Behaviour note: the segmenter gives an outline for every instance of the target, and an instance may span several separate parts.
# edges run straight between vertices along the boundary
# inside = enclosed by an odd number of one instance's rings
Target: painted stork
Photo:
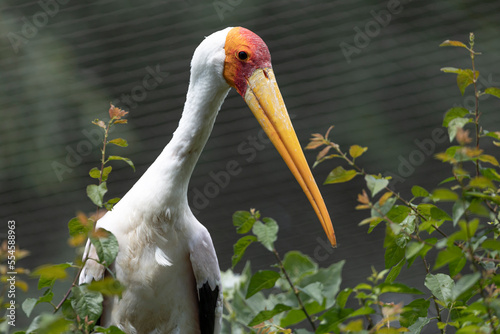
[[[104,325],[116,324],[126,333],[204,333],[220,333],[222,309],[222,294],[218,261],[209,232],[195,217],[189,208],[187,196],[188,184],[194,168],[212,130],[216,116],[230,88],[234,87],[243,98],[303,189],[314,209],[332,245],[336,245],[333,227],[324,202],[310,171],[288,115],[272,69],[269,50],[260,37],[245,28],[235,27],[218,31],[205,38],[195,51],[191,63],[190,81],[183,112],[178,127],[171,140],[156,160],[114,208],[97,222],[96,228],[105,228],[115,235],[119,243],[119,252],[114,264],[117,277],[127,288],[120,299],[116,298],[105,308]],[[102,279],[105,269],[95,261],[87,261],[79,280],[80,284]],[[96,251],[88,241],[84,257],[97,258]]]

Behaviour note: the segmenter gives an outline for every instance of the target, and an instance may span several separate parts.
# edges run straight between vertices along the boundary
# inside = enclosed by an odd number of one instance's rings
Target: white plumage
[[[127,333],[199,333],[197,291],[207,281],[212,291],[219,285],[214,334],[219,332],[222,309],[222,294],[218,262],[210,236],[206,229],[193,215],[188,205],[187,194],[188,183],[197,160],[210,134],[218,111],[230,88],[221,75],[224,62],[224,43],[229,28],[207,37],[196,50],[191,65],[191,78],[184,110],[178,127],[171,141],[147,171],[114,208],[98,221],[95,228],[105,228],[116,236],[120,249],[114,266],[117,277],[127,288],[122,299],[113,301],[112,310],[104,325],[116,324]],[[105,269],[94,261],[88,261],[80,277],[80,284],[101,279]],[[90,245],[90,257],[96,258],[95,249]]]
[[[188,205],[187,194],[189,181],[196,163],[209,137],[217,114],[231,87],[235,86],[255,114],[264,110],[264,116],[258,116],[259,122],[277,110],[285,113],[278,115],[279,123],[283,123],[287,131],[284,136],[279,130],[270,130],[261,123],[299,181],[298,171],[303,169],[299,163],[304,164],[310,173],[301,150],[302,158],[295,158],[296,153],[282,153],[282,147],[288,140],[286,136],[295,136],[272,73],[269,52],[260,37],[243,28],[226,28],[207,37],[197,48],[192,59],[190,82],[181,119],[172,139],[152,165],[115,207],[97,222],[96,228],[103,228],[112,232],[119,242],[119,252],[114,264],[117,279],[127,287],[121,299],[116,298],[107,306],[102,319],[103,325],[115,324],[127,333],[154,333],[211,334],[220,332],[222,309],[222,294],[218,261],[209,232],[194,216]],[[302,181],[302,185],[316,209],[325,230],[331,236],[326,227],[330,222],[328,214],[323,212],[324,203],[311,176],[305,175],[313,181],[316,190],[303,186],[310,180]],[[105,269],[95,261],[87,261],[79,280],[80,284],[102,279]],[[97,258],[94,247],[88,241],[84,257]],[[258,78],[269,81],[270,88],[255,87],[255,72]],[[263,89],[271,95],[268,105],[257,93]]]

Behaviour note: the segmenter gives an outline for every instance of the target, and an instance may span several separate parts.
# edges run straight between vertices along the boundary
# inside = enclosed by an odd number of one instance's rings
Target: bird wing
[[[85,264],[80,274],[79,280],[79,284],[90,283],[94,280],[100,280],[104,277],[105,267],[92,259],[99,259],[95,248],[88,238],[83,256],[83,260],[88,259]]]
[[[200,223],[200,228],[195,235],[190,241],[190,259],[197,285],[199,314],[199,319],[201,334],[215,334],[220,333],[222,313],[222,290],[220,278],[220,271],[218,262],[213,244],[209,232]]]
[[[99,260],[96,250],[94,246],[88,238],[86,245],[83,255],[82,259],[83,261],[87,260],[80,274],[79,280],[79,284],[90,283],[94,280],[100,280],[104,277],[105,271],[105,267],[97,262],[96,260]],[[96,230],[101,227],[105,227],[107,222],[109,226],[110,218],[110,212],[108,212],[97,221],[95,228]],[[109,229],[109,227],[106,228]]]

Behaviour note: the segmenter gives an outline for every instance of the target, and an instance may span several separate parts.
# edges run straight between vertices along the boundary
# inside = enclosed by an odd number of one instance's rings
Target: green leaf
[[[409,287],[404,284],[400,283],[388,283],[384,282],[376,286],[375,288],[379,288],[380,294],[387,293],[394,293],[413,294],[423,294],[421,291],[415,288]]]
[[[498,98],[500,98],[500,88],[492,87],[488,87],[490,88],[485,89],[484,93],[492,95]]]
[[[100,177],[100,169],[96,168],[98,167],[93,167],[89,172],[90,177],[97,179],[101,178]]]
[[[448,129],[449,139],[451,143],[455,137],[457,132],[459,128],[463,128],[467,123],[471,123],[473,121],[469,118],[463,118],[457,117],[450,121],[448,125]]]
[[[107,334],[127,334],[121,330],[117,327],[115,326],[111,326],[107,328],[101,327],[102,326],[97,326],[94,328],[94,332],[98,333]]]
[[[448,73],[453,73],[457,74],[464,70],[458,68],[450,67],[446,67],[439,69],[443,72]]]
[[[433,191],[431,197],[434,202],[443,201],[454,201],[458,200],[458,196],[457,193],[445,188],[440,188]]]
[[[268,289],[274,287],[276,282],[280,278],[280,274],[278,272],[267,270],[259,271],[254,274],[250,280],[245,299],[249,298],[258,292],[264,289]]]
[[[252,327],[262,323],[267,320],[271,319],[273,317],[278,314],[292,309],[292,307],[282,304],[278,304],[272,309],[274,310],[265,310],[258,313],[256,317],[252,319],[248,325],[250,327]]]
[[[101,176],[100,168],[99,170],[96,166],[89,171],[89,174],[92,178],[99,179]],[[112,168],[113,167],[109,166],[104,168],[103,167],[103,172],[102,181],[106,181],[110,172],[111,172]]]
[[[370,224],[370,226],[367,232],[367,233],[371,233],[377,225],[381,223],[384,220],[380,217],[370,217],[365,220],[361,221],[359,225],[360,225],[366,221],[368,220]]]
[[[320,304],[324,303],[323,302],[323,293],[324,287],[322,283],[320,282],[313,282],[304,287],[297,287],[299,291],[301,291],[309,296]]]
[[[41,297],[39,297],[38,302],[39,303],[40,303],[44,302],[49,303],[53,300],[54,294],[51,289],[47,289]]]
[[[465,69],[465,70],[457,75],[457,84],[459,88],[462,95],[464,95],[464,92],[466,88],[474,82],[474,75],[473,71],[469,69]],[[479,72],[475,71],[476,79],[479,75]]]
[[[498,240],[491,239],[487,239],[482,243],[481,247],[483,247],[483,248],[495,251],[500,251],[500,241]]]
[[[130,159],[124,157],[118,156],[116,156],[112,155],[114,156],[109,156],[106,162],[105,163],[109,162],[107,161],[119,160],[124,161],[133,168],[134,172],[135,171],[135,167],[133,163]]]
[[[467,209],[471,203],[460,200],[457,200],[454,204],[452,210],[453,221],[453,225],[456,226],[456,225]]]
[[[337,305],[341,308],[345,308],[348,298],[351,294],[354,291],[350,288],[345,288],[345,289],[339,292],[336,299],[337,303]]]
[[[253,226],[256,221],[256,217],[249,212],[247,211],[238,211],[233,214],[233,225],[237,227],[237,233],[242,234],[249,233],[247,232],[251,231]]]
[[[349,153],[353,159],[354,159],[360,156],[365,152],[367,151],[368,147],[362,147],[358,145],[352,145],[349,150]]]
[[[499,167],[500,165],[495,157],[490,155],[483,154],[478,157],[478,158],[480,161],[489,163],[495,166]]]
[[[381,207],[380,204],[377,200],[377,202],[371,210],[371,213],[372,217],[378,217],[382,218],[384,216],[382,215],[387,215],[391,210],[393,208],[395,201],[396,203],[396,197],[392,197],[388,199],[385,202]]]
[[[385,281],[387,283],[393,283],[395,280],[399,275],[403,266],[405,263],[406,262],[405,259],[402,259],[397,265],[393,266],[386,278]]]
[[[423,249],[425,245],[424,243],[411,241],[408,244],[406,247],[405,253],[405,257],[406,259],[410,259],[419,254],[419,252]]]
[[[102,181],[106,181],[107,180],[109,175],[112,170],[112,166],[107,166],[109,167],[104,167],[103,170]]]
[[[93,281],[86,287],[90,291],[94,291],[102,293],[103,295],[112,296],[117,296],[121,297],[122,293],[126,288],[117,280],[111,277],[105,277],[98,281]]]
[[[74,299],[70,302],[77,315],[82,319],[88,317],[88,321],[97,321],[101,315],[102,311],[102,306],[103,298],[101,293],[87,290],[85,286],[76,286],[72,288],[72,292]]]
[[[408,334],[420,334],[423,329],[430,321],[430,319],[425,316],[423,317],[419,317],[415,323],[408,327]]]
[[[325,185],[328,184],[341,183],[349,181],[357,175],[357,172],[354,170],[344,170],[343,166],[339,166],[330,172],[325,181],[323,184]]]
[[[88,222],[81,222],[81,220],[77,217],[73,217],[68,223],[69,236],[74,237],[80,234],[82,234],[87,235],[93,228],[93,224],[87,221]]]
[[[445,41],[439,45],[440,47],[445,46],[451,46],[458,47],[462,47],[467,49],[467,46],[463,43],[459,41],[445,40],[447,41]],[[407,327],[406,325],[405,327]]]
[[[323,314],[319,317],[322,321],[318,327],[315,333],[320,333],[339,332],[339,325],[347,319],[356,317],[375,313],[374,309],[368,306],[364,306],[354,311],[355,310],[348,308],[341,308],[335,307],[330,309]]]
[[[462,95],[464,94],[464,91],[466,87],[473,83],[474,78],[474,74],[472,70],[470,69],[460,69],[452,67],[445,67],[440,70],[446,73],[453,73],[457,74],[457,84],[460,90]],[[475,72],[476,80],[479,76],[479,73],[480,72],[476,71]]]
[[[368,189],[371,191],[372,197],[373,197],[387,186],[389,182],[387,179],[381,178],[376,178],[372,175],[366,175],[365,178],[367,185]]]
[[[399,224],[403,222],[408,216],[410,214],[411,210],[410,208],[404,205],[397,205],[392,207],[390,211],[386,214],[389,219],[394,222]]]
[[[412,187],[411,191],[414,197],[427,197],[429,196],[429,192],[423,188],[417,185],[416,185]]]
[[[341,275],[343,266],[346,261],[340,261],[331,265],[327,268],[321,268],[314,274],[306,276],[300,281],[299,286],[301,287],[305,287],[310,284],[317,282],[321,282],[323,284],[323,288],[322,292],[324,298],[325,296],[326,303],[325,307],[328,308],[332,306],[335,302],[335,297],[339,290],[342,279]]]
[[[96,206],[102,207],[103,205],[103,198],[107,190],[106,182],[102,182],[99,186],[94,184],[88,185],[86,191],[87,191],[87,195]]]
[[[256,235],[259,242],[270,251],[273,251],[274,247],[274,243],[277,239],[278,228],[278,224],[271,218],[264,218],[262,222],[258,221],[253,225],[252,232]]]
[[[482,175],[487,178],[494,181],[500,181],[500,174],[498,174],[496,170],[492,168],[481,168],[481,170],[480,170]]]
[[[438,269],[447,264],[451,262],[453,262],[460,258],[464,255],[461,249],[454,245],[449,246],[440,252],[439,253],[436,259],[434,269]]]
[[[284,258],[282,262],[285,269],[293,283],[295,283],[303,277],[307,275],[313,274],[318,271],[318,265],[309,257],[305,255],[298,251],[291,251],[286,253]]]
[[[64,263],[62,264],[53,265],[49,264],[40,266],[35,269],[32,274],[34,276],[40,276],[38,286],[38,290],[44,287],[51,286],[57,280],[61,280],[67,278],[67,274],[66,269],[72,266],[68,263]]]
[[[435,220],[441,220],[452,221],[452,219],[446,212],[441,209],[437,207],[432,207],[430,211],[431,218]]]
[[[452,292],[452,299],[453,301],[457,301],[461,295],[474,286],[481,277],[481,273],[477,272],[474,273],[465,275],[456,282],[455,287]]]
[[[450,273],[450,276],[453,277],[460,273],[467,261],[466,257],[463,256],[451,262],[450,261],[448,265]]]
[[[30,318],[31,313],[34,308],[38,303],[38,300],[35,298],[26,298],[22,304],[22,309],[28,318],[29,316]]]
[[[55,314],[43,313],[35,318],[30,325],[26,331],[26,333],[47,334],[60,334],[67,333],[70,329],[73,322],[63,318],[59,315]]]
[[[97,229],[90,237],[91,242],[94,246],[98,255],[100,263],[108,266],[112,264],[117,256],[119,247],[118,242],[115,236],[111,232],[106,230],[102,228]]]
[[[449,109],[446,113],[443,122],[442,126],[448,128],[450,122],[455,119],[458,118],[463,118],[468,115],[470,114],[468,110],[462,107],[456,107]]]
[[[409,327],[419,320],[418,319],[423,317],[426,318],[428,313],[428,311],[430,304],[430,300],[419,299],[414,300],[403,308],[403,312],[401,313],[400,322],[403,327]]]
[[[127,141],[125,139],[121,138],[118,138],[114,139],[111,140],[107,142],[121,147],[127,147],[128,145]]]
[[[401,260],[405,258],[405,248],[400,246],[396,243],[396,239],[395,239],[387,246],[384,257],[385,261],[385,268],[387,269],[392,267],[398,264]]]
[[[449,275],[439,273],[435,275],[431,274],[426,275],[424,286],[425,285],[437,299],[443,302],[447,305],[453,301],[453,288],[456,286],[453,280]]]
[[[257,241],[257,237],[256,237],[252,235],[248,235],[250,236],[245,236],[239,239],[233,246],[232,267],[233,269],[239,261],[240,261],[244,254],[248,246],[252,243]]]
[[[120,200],[120,198],[118,197],[116,197],[109,200],[105,203],[104,204],[105,208],[109,211],[111,211],[113,209],[114,205],[118,203]]]
[[[71,305],[71,302],[72,298],[70,297],[64,301],[61,308],[62,312],[62,313],[66,319],[73,320],[74,322],[77,318],[77,317],[76,313]]]
[[[291,309],[280,321],[280,327],[288,327],[296,324],[306,319],[304,312],[300,309]],[[305,304],[305,308],[308,314],[312,315],[325,310],[323,306],[319,304],[315,301]]]

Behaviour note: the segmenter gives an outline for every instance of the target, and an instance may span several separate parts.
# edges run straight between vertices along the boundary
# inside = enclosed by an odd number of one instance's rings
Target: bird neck
[[[172,204],[176,201],[181,201],[187,205],[187,191],[189,182],[195,166],[204,147],[210,135],[218,112],[230,88],[226,83],[222,84],[206,73],[205,76],[191,76],[190,83],[181,119],[172,139],[151,167],[154,171],[155,179],[162,182],[156,184],[155,189],[164,189],[163,194],[157,194],[166,202]]]

